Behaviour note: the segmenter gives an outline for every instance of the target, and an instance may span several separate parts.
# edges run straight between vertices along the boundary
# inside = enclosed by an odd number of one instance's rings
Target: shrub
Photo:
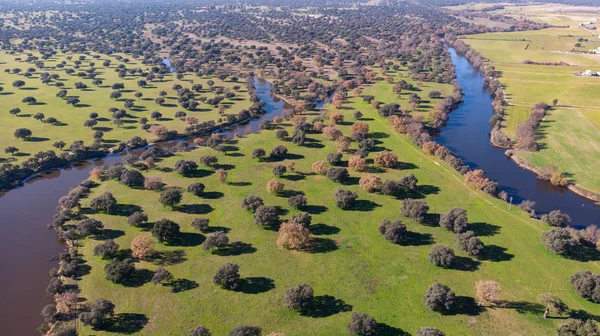
[[[196,229],[204,232],[204,231],[208,230],[209,226],[209,219],[207,218],[196,218],[192,221],[191,226]]]
[[[473,231],[467,231],[456,235],[456,240],[459,248],[467,253],[471,256],[475,256],[476,257],[480,255],[483,251],[485,246],[481,240],[477,237]]]
[[[377,323],[375,319],[364,313],[353,312],[351,316],[351,320],[347,327],[348,332],[350,335],[365,336],[373,336],[377,334]]]
[[[264,149],[260,148],[257,148],[253,150],[252,155],[252,159],[257,159],[262,160],[266,155],[266,153]]]
[[[332,165],[336,166],[340,164],[342,160],[343,154],[338,152],[334,152],[336,153],[331,153],[327,154],[327,161]]]
[[[271,226],[276,225],[279,221],[279,216],[277,212],[277,208],[273,206],[268,206],[260,205],[256,210],[253,216],[254,223],[257,225],[266,226]]]
[[[279,235],[277,241],[277,246],[281,249],[301,249],[307,246],[309,242],[310,233],[306,227],[300,224],[290,223],[282,223],[279,230]]]
[[[307,205],[307,200],[305,196],[303,195],[297,195],[290,197],[288,200],[288,204],[295,209],[299,209],[302,207]]]
[[[391,222],[385,218],[378,228],[379,233],[383,235],[385,239],[392,242],[396,244],[400,243],[407,235],[408,231],[405,225],[399,220]]]
[[[363,116],[362,112],[358,111],[356,111],[353,115],[355,119],[360,120]]]
[[[278,129],[276,133],[276,138],[280,140],[282,140],[288,137],[289,135],[289,134],[286,130],[282,129]]]
[[[304,310],[311,306],[313,302],[314,298],[314,291],[309,285],[305,284],[300,284],[295,287],[289,289],[285,292],[283,301],[286,308],[293,310],[300,311]]]
[[[120,178],[120,183],[126,185],[130,187],[140,187],[144,186],[145,179],[143,174],[136,170],[124,170]]]
[[[325,162],[321,161],[315,161],[311,166],[314,172],[320,175],[326,175],[328,171],[329,168]]]
[[[338,124],[343,123],[344,119],[344,117],[342,114],[333,112],[329,116],[329,120],[334,124]]]
[[[336,201],[336,205],[337,207],[345,210],[350,208],[353,207],[358,196],[357,194],[351,191],[344,188],[338,188],[334,194],[335,199]]]
[[[216,156],[208,155],[206,156],[201,156],[199,160],[200,163],[207,167],[211,167],[218,163],[218,159]]]
[[[577,320],[571,319],[568,323],[561,326],[557,330],[557,336],[591,336],[600,335],[600,329],[595,321],[591,319],[585,320]]]
[[[239,265],[228,263],[218,269],[213,278],[213,283],[226,289],[236,289],[239,285],[240,280],[239,269]]]
[[[227,335],[228,336],[260,336],[262,331],[262,329],[258,327],[254,326],[238,326],[231,330]]]
[[[349,158],[348,164],[349,168],[359,172],[365,171],[368,167],[368,165],[365,159],[360,156],[356,155],[354,155]]]
[[[349,175],[348,171],[344,168],[329,168],[326,173],[327,177],[331,180],[338,183],[342,183],[346,181],[349,177]]]
[[[110,239],[104,242],[99,244],[94,247],[94,251],[93,252],[95,256],[99,256],[104,259],[108,259],[113,258],[116,254],[119,248],[119,245],[114,242],[114,240]]]
[[[451,266],[456,258],[454,252],[451,248],[439,245],[436,245],[430,250],[428,258],[429,262],[436,266],[447,268]]]
[[[151,231],[153,236],[162,242],[170,242],[175,240],[179,238],[180,232],[180,228],[179,224],[167,219],[162,219],[154,223]]]
[[[385,150],[375,155],[374,159],[374,163],[379,166],[388,167],[386,168],[391,168],[396,166],[398,162],[398,156],[390,151]]]
[[[148,221],[148,216],[144,213],[140,211],[138,211],[131,214],[128,218],[128,224],[132,226],[137,226],[142,223],[144,223]]]
[[[153,246],[154,241],[151,237],[143,235],[145,236],[138,236],[133,239],[131,245],[132,257],[142,260],[153,253],[152,244]]]
[[[189,336],[212,336],[211,332],[206,327],[202,326],[192,329]]]
[[[400,183],[399,181],[387,180],[385,181],[384,181],[382,186],[381,193],[385,195],[399,197],[404,193],[404,189]]]
[[[252,195],[250,195],[243,199],[241,204],[242,208],[248,211],[255,212],[258,207],[264,205],[262,198]]]
[[[281,182],[275,179],[270,179],[272,180],[268,181],[267,186],[266,188],[268,192],[273,194],[277,194],[283,191],[284,187],[284,183]]]
[[[411,198],[403,200],[402,204],[401,211],[403,215],[414,220],[418,222],[422,222],[425,216],[429,210],[429,206],[423,201],[421,200],[409,199]]]
[[[222,169],[217,169],[216,172],[217,177],[221,183],[225,183],[227,179],[228,175],[228,172]]]
[[[131,277],[135,271],[135,268],[132,259],[125,259],[121,260],[116,258],[113,259],[104,267],[106,279],[115,283],[121,283]]]
[[[437,282],[434,282],[428,289],[426,293],[423,298],[426,307],[434,311],[439,312],[449,311],[453,306],[455,302],[455,293],[448,287]]]
[[[229,243],[229,239],[225,232],[219,231],[208,236],[206,240],[203,243],[203,249],[206,250],[210,250],[214,248],[220,249],[221,248],[226,247]]]
[[[163,206],[168,207],[172,209],[181,202],[183,195],[183,190],[178,187],[168,187],[161,191],[159,201]]]
[[[561,212],[560,210],[551,210],[550,213],[542,215],[541,220],[546,223],[552,226],[558,227],[562,227],[567,226],[570,224],[571,220],[570,216]]]
[[[398,182],[400,186],[404,189],[408,191],[413,191],[417,190],[418,179],[412,174],[408,174],[410,175],[403,176]]]
[[[204,184],[199,182],[195,182],[195,183],[190,184],[187,189],[187,191],[196,196],[200,197],[203,193],[205,189],[205,185]]]
[[[270,153],[270,157],[275,158],[284,159],[287,154],[288,151],[287,148],[281,145],[278,145],[272,149]]]
[[[324,126],[322,132],[323,134],[327,139],[332,140],[336,140],[344,135],[343,134],[343,133],[334,126]]]
[[[286,173],[287,169],[284,165],[277,165],[273,167],[273,171],[272,169],[274,175],[280,177],[284,175]]]
[[[579,240],[571,235],[567,229],[563,228],[556,228],[542,234],[542,241],[548,250],[558,254],[568,254],[574,251],[579,245]]]
[[[378,176],[369,174],[364,176],[360,178],[359,183],[360,188],[368,192],[373,192],[377,190],[382,188],[382,182],[380,178]]]
[[[468,222],[466,212],[466,210],[459,208],[452,208],[446,213],[441,215],[439,223],[440,226],[448,230],[454,231],[455,233],[459,233],[464,232],[467,226]]]
[[[488,280],[489,281],[477,281],[475,286],[476,290],[476,295],[479,300],[479,305],[482,306],[486,302],[491,303],[495,303],[499,294],[501,290],[500,286],[497,282]]]
[[[349,150],[351,143],[351,139],[346,137],[342,137],[344,136],[340,137],[336,140],[336,147],[339,153],[340,152],[344,152]]]
[[[148,190],[162,190],[164,183],[163,183],[161,178],[157,176],[151,176],[147,178],[146,178],[144,182],[144,188]]]
[[[423,327],[417,331],[416,336],[445,336],[445,333],[433,327]]]
[[[360,122],[354,122],[351,128],[351,132],[353,133],[358,132],[368,133],[369,131],[369,126],[367,122],[362,121]]]
[[[177,161],[174,168],[176,172],[180,174],[185,176],[190,174],[194,171],[196,170],[198,165],[193,161],[185,160],[181,160]]]
[[[307,228],[310,226],[312,219],[311,215],[306,212],[302,212],[292,216],[291,220],[288,222],[295,224],[299,224]]]
[[[596,303],[600,303],[600,275],[592,273],[591,271],[582,271],[577,273],[570,277],[570,283],[572,287],[577,294],[583,298],[590,300]]]
[[[172,274],[164,267],[161,266],[155,271],[151,280],[155,285],[161,283],[166,283],[170,282],[173,278]]]
[[[484,174],[483,170],[478,169],[476,170],[467,172],[465,175],[465,182],[472,187],[476,189],[482,189],[488,184],[489,180]]]

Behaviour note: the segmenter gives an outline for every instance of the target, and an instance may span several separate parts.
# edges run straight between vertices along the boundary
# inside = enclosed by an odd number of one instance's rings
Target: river
[[[43,321],[40,315],[41,310],[51,299],[45,297],[45,291],[49,278],[48,274],[50,269],[57,266],[57,262],[51,258],[58,255],[64,248],[57,240],[55,232],[47,227],[52,221],[59,198],[66,194],[80,182],[88,178],[92,168],[121,161],[122,154],[111,154],[101,159],[74,164],[68,168],[55,170],[27,180],[22,186],[0,194],[0,236],[3,253],[0,254],[0,267],[3,271],[0,280],[0,322],[3,329],[0,335],[39,335],[36,329]],[[279,116],[292,107],[271,94],[271,83],[261,79],[255,79],[255,85],[258,96],[266,103],[266,114],[220,132],[231,137],[236,134],[245,135],[259,131],[260,120]],[[172,142],[157,145],[171,147]]]
[[[550,182],[538,179],[535,174],[518,166],[504,154],[506,150],[492,146],[489,137],[490,127],[488,122],[493,113],[491,105],[492,100],[487,89],[483,89],[483,74],[475,70],[465,57],[459,55],[451,48],[450,53],[456,69],[457,79],[463,91],[465,102],[450,114],[447,126],[442,129],[437,142],[447,147],[456,155],[462,159],[472,168],[483,169],[489,178],[499,183],[502,190],[506,191],[513,200],[513,204],[517,204],[526,199],[536,201],[535,210],[540,213],[546,213],[552,210],[559,209],[572,217],[572,225],[579,228],[594,224],[600,225],[600,207],[593,202],[569,191],[565,188],[553,186]]]

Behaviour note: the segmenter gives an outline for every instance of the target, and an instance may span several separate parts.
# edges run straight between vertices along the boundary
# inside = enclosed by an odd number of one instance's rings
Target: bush
[[[284,165],[277,165],[275,166],[274,166],[272,171],[275,176],[280,177],[284,175],[286,173],[287,169]]]
[[[421,200],[409,199],[411,198],[403,200],[402,204],[401,211],[403,215],[414,220],[418,222],[422,222],[425,216],[429,210],[429,206],[423,201]]]
[[[204,184],[199,182],[195,182],[195,183],[190,184],[187,189],[187,191],[196,196],[200,197],[203,193],[205,189],[205,185]]]
[[[114,258],[104,267],[106,279],[115,283],[122,283],[126,280],[132,276],[135,271],[133,260],[129,259],[124,259],[122,260]]]
[[[358,196],[357,194],[351,191],[344,188],[338,188],[334,194],[335,199],[336,201],[336,205],[337,207],[345,210],[350,208],[353,207]]]
[[[207,167],[211,167],[218,163],[218,159],[216,156],[208,155],[206,156],[201,156],[199,160],[200,163]]]
[[[271,158],[275,158],[282,159],[286,157],[288,151],[287,148],[281,145],[278,145],[271,150],[270,155]]]
[[[210,250],[214,248],[220,249],[227,246],[229,243],[229,239],[225,232],[219,231],[208,236],[206,240],[204,241],[203,245],[203,249],[206,250]]]
[[[447,247],[439,245],[435,245],[430,251],[428,258],[429,262],[436,266],[447,268],[451,266],[456,258],[453,250]]]
[[[380,178],[378,176],[374,175],[366,175],[362,177],[361,177],[359,181],[359,185],[361,189],[366,191],[369,192],[373,192],[377,190],[382,188],[382,182]]]
[[[596,303],[600,303],[600,275],[592,273],[591,271],[582,271],[577,273],[570,277],[570,282],[572,287],[577,294],[583,298],[590,300]]]
[[[439,312],[443,312],[451,310],[455,302],[455,293],[448,287],[437,282],[434,282],[428,289],[426,293],[423,298],[426,307],[434,311]]]
[[[213,278],[213,283],[226,289],[236,289],[239,285],[240,280],[239,269],[239,265],[228,263],[218,269]]]
[[[433,327],[423,327],[417,331],[416,336],[445,336],[445,333]]]
[[[95,256],[101,256],[101,258],[105,259],[109,259],[114,257],[118,251],[119,247],[120,246],[113,241],[115,240],[109,239],[104,242],[99,244],[94,247],[94,251],[93,252]]]
[[[375,155],[374,159],[374,163],[379,166],[387,167],[388,168],[392,168],[396,166],[398,162],[398,156],[390,151],[385,150]]]
[[[260,336],[262,331],[262,329],[258,327],[254,326],[238,326],[231,330],[227,335],[228,336]]]
[[[464,232],[467,226],[468,222],[466,212],[466,210],[459,208],[452,208],[446,213],[441,215],[439,223],[440,226],[448,230],[454,231],[455,233],[459,233]]]
[[[266,155],[266,153],[264,149],[261,148],[257,148],[253,150],[252,155],[252,159],[259,159],[259,160],[263,159]]]
[[[142,223],[144,223],[148,221],[148,216],[144,213],[140,211],[138,211],[131,214],[128,218],[128,224],[132,226],[137,226]]]
[[[595,336],[600,335],[600,329],[595,321],[591,319],[585,320],[577,320],[571,319],[568,323],[561,326],[557,329],[557,336]]]
[[[170,220],[166,219],[162,219],[153,224],[152,230],[152,235],[160,241],[163,242],[170,242],[175,240],[179,238],[180,232],[180,226],[176,223]]]
[[[481,240],[477,237],[473,231],[467,231],[456,235],[456,240],[459,248],[467,253],[471,256],[475,256],[476,257],[480,255],[483,251],[485,246]]]
[[[570,216],[561,212],[560,210],[551,210],[550,213],[542,215],[541,220],[546,223],[552,226],[558,227],[562,227],[567,226],[570,224],[571,220]]]
[[[307,228],[310,226],[312,219],[311,215],[306,212],[302,212],[292,216],[290,223],[299,224]]]
[[[248,211],[255,212],[258,207],[264,205],[262,198],[252,195],[250,195],[243,199],[241,204],[242,208]]]
[[[207,218],[196,218],[192,221],[191,226],[196,229],[204,232],[204,231],[208,230],[209,226],[209,219]]]
[[[291,207],[295,209],[299,209],[302,207],[307,205],[307,200],[305,196],[303,195],[297,195],[293,196],[288,199],[288,203]]]
[[[162,190],[164,183],[163,183],[161,178],[157,176],[151,176],[147,178],[146,178],[144,182],[144,188],[148,190]]]
[[[276,225],[279,221],[279,216],[277,212],[277,208],[273,206],[268,206],[260,205],[256,210],[253,216],[254,223],[257,225],[266,226],[271,226]]]
[[[348,332],[350,335],[365,336],[373,336],[377,334],[377,323],[375,319],[364,313],[353,312],[351,316],[351,320],[347,327]]]
[[[120,178],[120,183],[126,185],[130,187],[143,187],[144,185],[145,179],[143,174],[136,170],[124,170]]]
[[[340,164],[342,160],[343,154],[338,152],[334,152],[336,153],[331,153],[327,154],[327,161],[332,165],[336,166]]]
[[[285,184],[275,179],[270,179],[272,180],[268,181],[267,186],[266,188],[268,192],[273,194],[277,194],[283,191]]]
[[[151,280],[155,285],[161,283],[166,283],[170,282],[173,278],[172,274],[164,267],[161,266],[155,271]]]
[[[399,220],[391,222],[385,218],[378,228],[379,233],[383,235],[385,239],[392,242],[396,244],[400,243],[407,235],[408,231],[405,225]]]
[[[314,298],[314,291],[309,285],[305,284],[300,284],[295,287],[289,289],[285,292],[284,297],[284,303],[285,307],[292,310],[301,311],[306,309],[312,305]]]
[[[280,140],[282,140],[288,137],[289,135],[289,134],[286,130],[282,129],[278,129],[276,133],[276,138]]]
[[[344,168],[329,168],[326,173],[326,176],[331,180],[338,183],[342,183],[346,181],[349,177],[349,175],[348,171]]]
[[[195,328],[190,332],[190,336],[212,336],[211,332],[206,327],[202,326]]]
[[[579,245],[579,239],[573,237],[567,229],[563,228],[556,228],[542,234],[542,241],[548,250],[558,254],[568,254],[573,252]]]

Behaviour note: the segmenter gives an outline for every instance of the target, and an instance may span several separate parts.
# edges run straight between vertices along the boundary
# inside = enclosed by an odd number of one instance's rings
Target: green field
[[[504,88],[508,104],[502,128],[510,136],[514,138],[517,125],[528,118],[531,106],[539,102],[551,103],[554,99],[558,99],[558,110],[552,111],[539,135],[539,142],[543,144],[541,150],[535,153],[517,153],[534,167],[543,168],[552,165],[570,177],[572,181],[584,188],[594,192],[600,192],[600,178],[589,170],[600,155],[600,125],[597,108],[600,104],[600,79],[596,77],[584,77],[575,75],[586,70],[600,71],[600,55],[576,53],[570,52],[579,37],[588,36],[579,28],[556,28],[519,32],[482,34],[466,36],[463,40],[488,60],[500,74],[500,81]],[[526,59],[535,62],[566,62],[571,66],[553,66],[522,64]],[[589,40],[597,42],[599,38],[595,37]],[[583,49],[592,44],[584,43]]]
[[[349,122],[355,109],[362,111],[380,150],[385,148],[397,154],[404,167],[374,172],[383,179],[397,179],[410,173],[418,176],[421,196],[430,205],[432,214],[440,214],[452,207],[467,208],[471,229],[477,232],[487,246],[485,256],[479,261],[460,255],[476,268],[469,271],[436,268],[427,261],[427,255],[433,244],[442,244],[456,249],[452,233],[435,225],[435,220],[423,225],[399,215],[400,200],[375,193],[371,194],[359,189],[356,180],[344,186],[358,194],[362,204],[358,209],[344,211],[336,208],[333,193],[340,185],[311,172],[311,164],[336,150],[335,143],[318,134],[309,134],[309,146],[297,146],[288,141],[284,143],[291,155],[282,163],[294,161],[296,172],[281,177],[288,195],[270,195],[265,190],[266,182],[274,177],[270,169],[279,162],[259,162],[251,159],[252,150],[260,147],[268,151],[283,142],[276,139],[274,130],[261,132],[231,142],[238,150],[219,156],[219,165],[229,171],[228,184],[219,182],[212,169],[201,168],[195,177],[184,177],[163,170],[181,159],[198,160],[199,156],[215,153],[210,148],[202,148],[180,153],[159,163],[160,168],[146,172],[145,176],[160,176],[167,185],[184,187],[198,180],[206,185],[207,197],[198,198],[186,192],[181,206],[172,212],[158,204],[158,193],[126,187],[114,181],[105,182],[93,189],[92,198],[106,191],[112,192],[124,209],[141,209],[149,215],[150,223],[164,217],[179,222],[184,233],[183,243],[178,246],[155,245],[155,249],[162,252],[162,261],[175,278],[189,285],[188,289],[174,293],[172,287],[142,283],[128,287],[114,284],[104,279],[104,261],[92,255],[92,250],[100,241],[92,238],[81,241],[83,258],[92,269],[78,282],[82,296],[89,300],[101,297],[115,302],[117,315],[147,322],[142,330],[136,329],[138,335],[180,335],[199,325],[205,325],[216,335],[223,335],[237,325],[246,324],[261,326],[265,334],[281,331],[287,335],[345,335],[351,312],[366,312],[380,323],[384,323],[389,334],[413,333],[423,326],[435,326],[450,335],[506,335],[509,329],[512,335],[548,335],[565,320],[541,318],[545,307],[539,301],[540,294],[550,292],[560,297],[573,309],[583,309],[592,314],[600,314],[599,306],[578,297],[567,283],[570,275],[583,269],[599,272],[597,263],[569,260],[546,251],[540,240],[540,234],[549,229],[545,224],[529,219],[526,213],[516,208],[508,212],[506,203],[465,186],[461,175],[436,158],[423,154],[406,136],[395,134],[386,120],[380,117],[372,107],[357,98],[351,98],[341,111]],[[276,249],[277,232],[254,225],[251,214],[240,208],[240,201],[248,195],[258,195],[269,205],[280,206],[283,220],[298,212],[288,205],[286,197],[297,192],[305,193],[309,205],[305,210],[312,214],[312,240],[319,248],[303,252]],[[220,255],[205,251],[198,245],[204,238],[189,225],[197,217],[209,217],[211,226],[228,229],[230,241],[248,244],[236,255]],[[444,315],[430,311],[423,305],[422,296],[434,280],[450,286],[470,308],[454,314]],[[317,316],[306,316],[287,310],[282,303],[284,291],[300,283],[306,283],[313,287],[322,305]],[[128,226],[126,217],[115,215],[92,215],[103,222],[122,249],[127,249],[135,236],[150,234],[142,229]],[[241,276],[254,284],[237,291],[224,290],[211,283],[214,272],[228,261],[240,265]],[[496,280],[502,287],[501,306],[474,308],[474,283],[478,280]],[[410,242],[402,246],[387,242],[376,230],[383,218],[402,220],[414,234]],[[136,264],[137,270],[155,270],[159,263],[143,261]],[[108,333],[81,327],[81,335],[103,335]],[[383,94],[379,83],[365,89],[365,93]],[[351,121],[340,127],[346,135],[350,133]],[[354,179],[366,173],[350,172]]]
[[[0,56],[0,70],[19,68],[22,71],[18,74],[3,72],[0,86],[4,89],[0,94],[0,119],[5,130],[0,136],[3,151],[7,146],[16,146],[20,152],[13,157],[9,154],[0,153],[0,159],[22,161],[40,151],[58,150],[52,146],[55,141],[64,141],[68,146],[74,141],[83,140],[86,145],[92,145],[94,132],[100,130],[104,132],[103,146],[109,148],[138,135],[151,141],[157,138],[141,128],[138,120],[145,116],[151,124],[160,124],[171,130],[184,131],[187,122],[174,117],[176,112],[183,111],[190,117],[197,118],[199,122],[219,119],[218,108],[202,102],[194,111],[184,110],[178,103],[177,91],[173,89],[173,85],[178,84],[185,88],[190,88],[195,84],[202,84],[204,89],[197,93],[197,99],[201,96],[212,98],[216,95],[209,90],[208,80],[214,80],[214,87],[231,88],[236,85],[242,86],[233,99],[225,99],[221,104],[227,107],[225,114],[235,114],[250,106],[244,80],[234,83],[228,79],[224,82],[216,78],[197,77],[192,73],[185,73],[183,80],[177,80],[174,74],[165,74],[163,80],[148,81],[148,85],[144,88],[138,86],[137,81],[145,78],[137,74],[120,78],[115,71],[120,64],[130,69],[142,69],[147,71],[150,67],[127,55],[122,56],[131,60],[126,64],[117,60],[114,56],[101,55],[96,59],[86,55],[65,55],[59,54],[43,62],[45,68],[36,68],[35,61],[29,63],[24,61],[27,57],[26,53],[11,55],[2,52]],[[96,78],[104,81],[98,86],[92,84],[93,78],[79,78],[76,73],[90,69],[90,62],[94,62],[98,74]],[[55,86],[56,82],[63,83],[69,97],[77,97],[81,102],[76,106],[68,105],[65,100],[55,96],[61,88]],[[115,125],[112,120],[111,107],[125,109],[127,113],[122,126]],[[24,141],[14,137],[13,132],[18,128],[29,128],[33,134],[32,138]],[[116,100],[109,98],[114,83],[123,83],[122,97]],[[41,83],[40,75],[46,72],[60,75],[59,79],[48,84]],[[98,114],[98,124],[91,129],[83,126],[92,111]],[[32,118],[38,112],[43,113],[46,118],[54,116],[59,122],[53,125]],[[160,91],[166,91],[165,102],[162,106],[156,103]],[[12,83],[17,80],[23,80],[27,84],[21,89],[13,88]],[[38,103],[30,105],[21,101],[26,96],[33,96]],[[135,106],[126,110],[124,106],[125,99],[134,99]],[[149,117],[154,110],[163,114],[159,120],[153,120]],[[87,85],[87,89],[80,90],[73,87],[76,82],[82,82]],[[79,56],[86,56],[77,70],[73,67]],[[22,109],[18,116],[13,116],[8,111],[14,108]],[[36,69],[28,79],[23,75],[30,68]],[[63,61],[67,63],[62,70],[55,66]],[[76,72],[71,75],[65,73],[65,69],[72,69]],[[140,91],[143,95],[140,100],[133,95]],[[111,61],[111,65],[107,67],[102,66],[105,60]],[[72,56],[72,60],[68,60],[66,56]],[[19,57],[23,61],[15,61]]]

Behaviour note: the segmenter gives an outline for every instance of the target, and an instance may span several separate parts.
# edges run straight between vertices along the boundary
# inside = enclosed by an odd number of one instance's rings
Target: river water
[[[41,310],[51,299],[45,297],[45,289],[49,279],[48,274],[50,269],[57,266],[57,261],[51,259],[62,251],[63,247],[57,240],[55,232],[47,227],[52,221],[59,198],[66,194],[80,182],[88,178],[92,168],[121,161],[122,154],[113,154],[100,159],[72,165],[68,168],[56,170],[28,180],[20,187],[0,194],[0,244],[4,253],[0,253],[0,268],[2,272],[0,279],[0,324],[2,328],[0,335],[39,335],[36,329],[43,321],[40,315]],[[271,95],[271,84],[266,80],[255,79],[255,85],[258,96],[266,103],[266,114],[262,116],[220,132],[231,137],[236,134],[245,135],[259,131],[260,120],[282,115],[292,107],[282,100]],[[157,145],[171,147],[172,142]]]
[[[62,250],[54,232],[46,227],[52,220],[58,200],[81,181],[87,178],[92,167],[121,161],[121,154],[114,154],[101,159],[78,164],[30,179],[22,186],[8,192],[0,193],[0,238],[4,253],[0,254],[0,267],[3,271],[0,280],[0,323],[3,327],[2,335],[37,335],[36,329],[42,322],[39,312],[50,300],[44,296],[49,270],[58,264],[50,259]],[[491,101],[488,91],[483,89],[483,75],[475,70],[464,57],[458,55],[451,49],[451,55],[455,65],[458,80],[464,91],[464,103],[450,115],[450,120],[436,141],[446,146],[473,168],[481,168],[513,198],[513,204],[525,199],[537,201],[536,210],[543,213],[557,208],[571,215],[576,226],[583,226],[593,223],[600,223],[600,208],[591,202],[564,189],[552,186],[549,182],[538,180],[533,173],[522,169],[505,157],[503,149],[494,148],[490,143],[488,121],[492,114]],[[258,95],[266,104],[267,113],[246,123],[221,132],[230,136],[249,134],[258,131],[261,120],[284,114],[291,106],[271,94],[271,85],[266,80],[254,79]],[[172,146],[172,143],[159,146]]]
[[[563,188],[553,186],[550,182],[537,179],[535,174],[518,166],[504,154],[506,150],[498,148],[492,146],[489,137],[490,126],[488,122],[493,113],[491,105],[492,100],[487,89],[483,89],[483,74],[475,70],[465,57],[459,55],[451,48],[450,53],[456,69],[457,79],[463,91],[464,97],[464,102],[458,109],[451,113],[447,126],[442,129],[437,142],[449,148],[452,152],[465,161],[470,167],[483,169],[488,177],[499,183],[502,190],[506,191],[513,200],[513,204],[517,204],[526,199],[536,201],[535,211],[539,213],[545,213],[558,208],[572,217],[572,226],[582,227],[592,224],[600,224],[600,206]]]

